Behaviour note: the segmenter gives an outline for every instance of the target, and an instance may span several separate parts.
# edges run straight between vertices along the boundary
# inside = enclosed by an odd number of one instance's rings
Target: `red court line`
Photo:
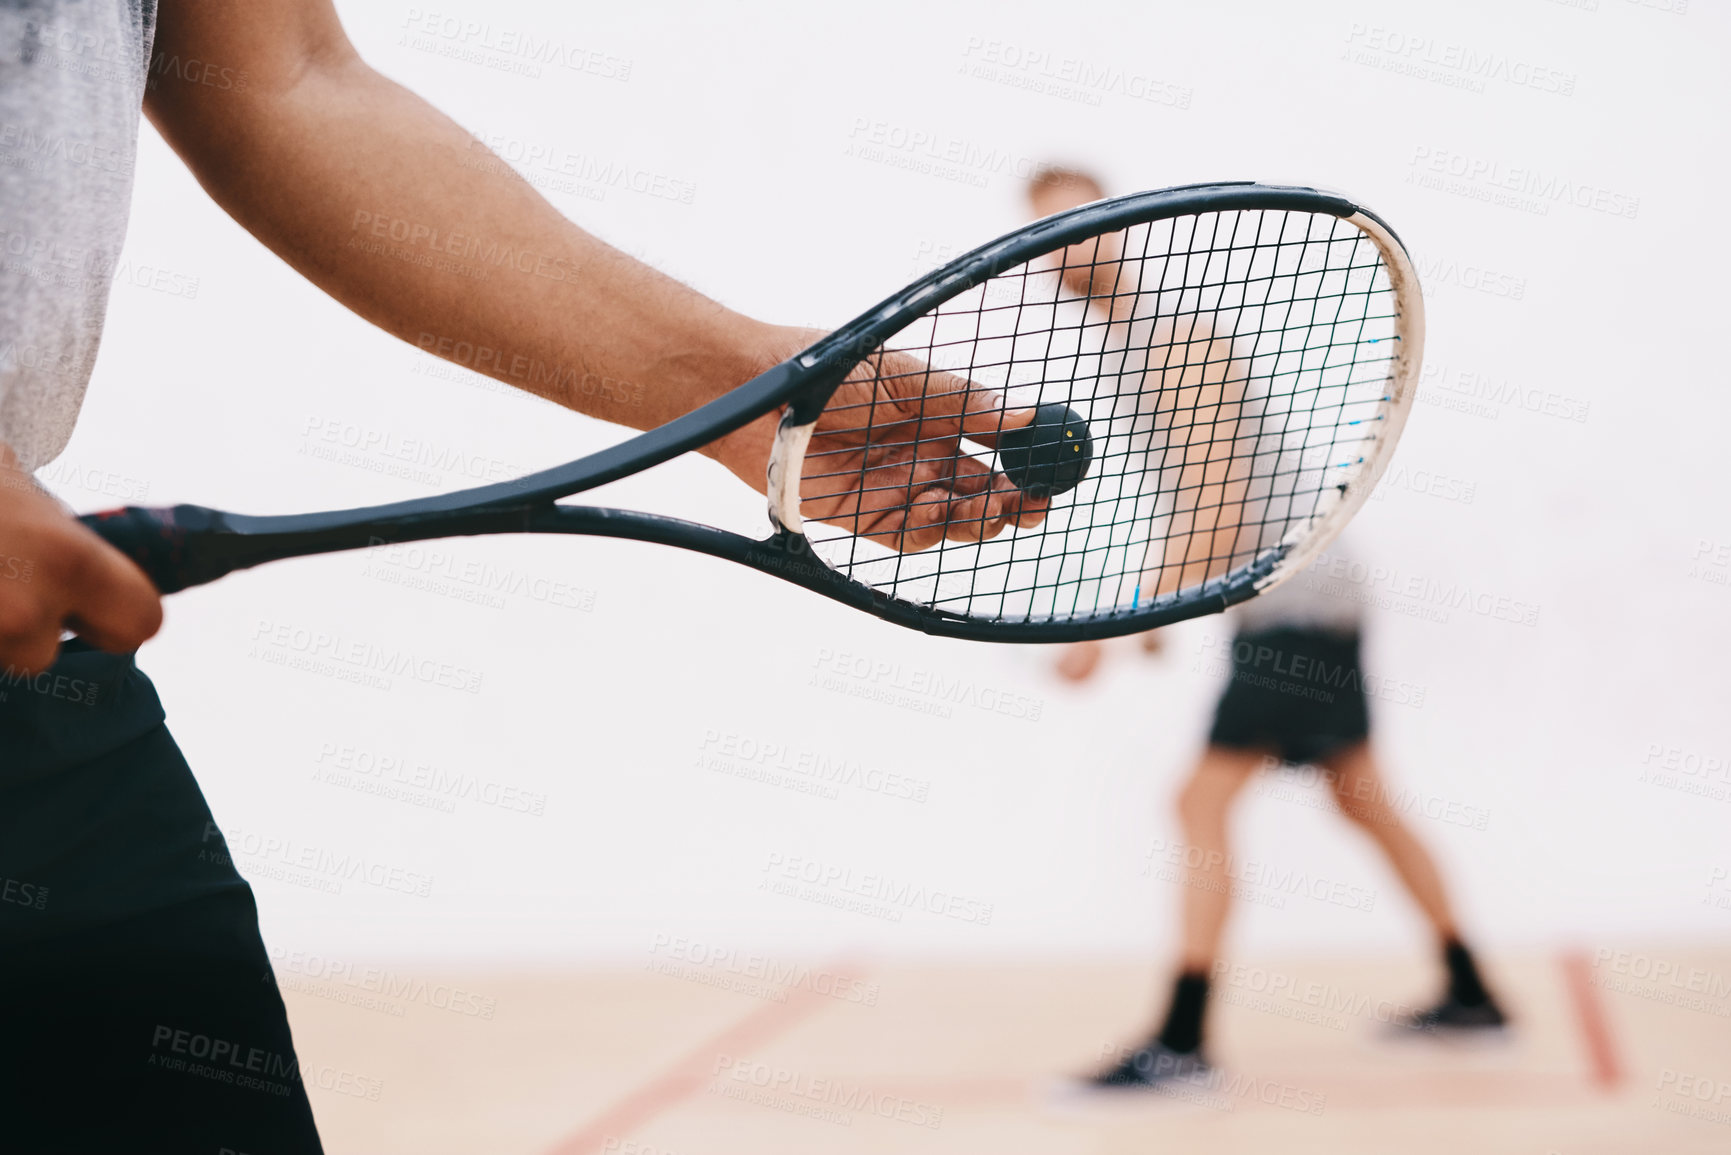
[[[1592,1082],[1605,1091],[1615,1090],[1622,1082],[1625,1074],[1618,1053],[1603,1000],[1593,982],[1592,968],[1585,951],[1571,950],[1560,954],[1559,959],[1592,1072]]]
[[[699,1045],[660,1074],[616,1102],[593,1121],[548,1150],[547,1155],[588,1155],[601,1149],[609,1138],[622,1138],[686,1098],[691,1097],[709,1082],[717,1055],[760,1045],[788,1030],[828,1001],[808,987],[789,988],[786,1002],[767,1004]],[[860,977],[860,969],[839,961],[827,969],[841,980],[851,981]]]

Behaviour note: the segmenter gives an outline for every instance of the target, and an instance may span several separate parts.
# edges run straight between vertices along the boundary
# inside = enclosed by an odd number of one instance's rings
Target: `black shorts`
[[[1208,741],[1211,745],[1235,749],[1263,749],[1292,764],[1312,763],[1366,739],[1370,729],[1359,656],[1359,636],[1298,628],[1282,628],[1241,634],[1232,643],[1231,679],[1219,701]]]
[[[284,1010],[260,936],[252,891],[237,874],[201,793],[167,729],[153,688],[128,657],[111,656],[72,642],[49,673],[28,679],[0,672],[0,1150],[22,1152],[245,1152],[249,1155],[301,1155],[321,1150]]]

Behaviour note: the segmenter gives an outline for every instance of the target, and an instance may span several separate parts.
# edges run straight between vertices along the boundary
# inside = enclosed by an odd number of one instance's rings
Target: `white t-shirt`
[[[1273,591],[1229,608],[1225,614],[1239,634],[1287,628],[1318,630],[1347,635],[1359,632],[1363,621],[1363,607],[1369,592],[1365,582],[1367,568],[1358,561],[1347,533],[1338,538],[1305,570],[1292,576]]]
[[[11,447],[26,473],[43,467],[64,449],[76,422],[99,345],[109,294],[125,235],[132,192],[138,129],[156,19],[156,0],[34,0],[30,3],[0,5],[0,439]]]

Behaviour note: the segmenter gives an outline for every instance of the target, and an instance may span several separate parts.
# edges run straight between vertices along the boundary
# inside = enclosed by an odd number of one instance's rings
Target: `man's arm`
[[[360,315],[411,343],[588,414],[642,429],[655,427],[735,387],[808,344],[816,334],[764,324],[731,311],[617,251],[570,223],[451,120],[365,66],[349,43],[328,0],[161,0],[145,112],[217,202],[286,262]],[[890,373],[863,366],[843,388],[867,391],[918,429],[917,437],[865,449],[820,421],[810,452],[859,455],[858,492],[819,494],[816,512],[899,548],[922,548],[946,537],[973,540],[1041,520],[1046,508],[958,450],[963,435],[990,445],[998,432],[1031,422],[1034,410],[1005,413],[1001,396],[971,383],[927,390],[934,374],[898,355]],[[37,670],[52,660],[63,624],[110,650],[131,650],[157,630],[162,608],[144,575],[41,493],[0,445],[0,546],[16,545],[52,588],[0,588],[0,666]],[[777,418],[770,414],[704,450],[761,492]]]
[[[763,324],[727,309],[610,247],[568,221],[455,123],[360,61],[327,0],[161,0],[156,52],[203,63],[202,70],[164,69],[146,101],[146,112],[213,197],[247,229],[320,287],[370,321],[438,355],[459,359],[470,348],[470,366],[591,415],[647,430],[685,413],[800,350],[817,334]],[[922,548],[946,536],[971,540],[1042,519],[1046,507],[958,451],[962,434],[991,445],[997,433],[1032,421],[1033,409],[1005,413],[1002,395],[969,382],[954,390],[928,389],[922,365],[867,383],[887,407],[910,412],[918,444],[872,448],[861,462],[856,495],[811,494],[846,515],[867,504],[864,532],[903,548]],[[704,450],[761,493],[778,417],[769,414]],[[810,453],[854,453],[845,434],[819,422]],[[247,81],[226,90],[197,81],[215,65]]]
[[[453,121],[363,63],[325,0],[161,0],[155,51],[160,59],[199,60],[202,69],[154,68],[145,112],[213,198],[242,225],[311,281],[364,318],[407,341],[585,413],[641,429],[654,427],[743,382],[801,347],[794,334],[735,313],[605,244],[564,218]],[[773,421],[763,421],[710,452],[760,490]],[[227,69],[228,88],[199,82],[210,68]]]

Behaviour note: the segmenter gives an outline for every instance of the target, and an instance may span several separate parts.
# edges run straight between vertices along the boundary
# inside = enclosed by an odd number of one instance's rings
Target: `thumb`
[[[963,437],[994,449],[1002,433],[1027,426],[1036,419],[1036,408],[1011,408],[1005,394],[999,390],[948,372],[932,372],[921,411],[929,416],[946,417],[956,421]]]
[[[932,368],[910,354],[895,352],[886,354],[877,370],[880,381],[897,383],[893,390],[902,398],[903,410],[916,409],[918,419],[935,427],[922,436],[939,436],[952,430],[987,447],[995,448],[1000,434],[1031,424],[1037,415],[1034,408],[1011,408],[1004,393],[952,372]]]
[[[994,401],[996,407],[964,412],[962,422],[964,436],[989,448],[996,448],[999,438],[1005,433],[1028,426],[1035,421],[1038,411],[1035,407],[1012,409],[1007,407],[1007,399],[998,391],[975,387],[984,400]]]

